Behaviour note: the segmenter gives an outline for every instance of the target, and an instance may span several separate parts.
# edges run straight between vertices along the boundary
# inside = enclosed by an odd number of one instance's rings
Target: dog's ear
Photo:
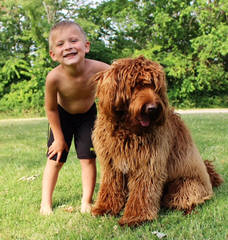
[[[106,116],[112,116],[112,109],[116,98],[116,94],[118,85],[115,78],[114,74],[116,69],[110,68],[108,70],[101,72],[97,74],[95,80],[96,80],[98,84],[97,87],[97,91],[96,96],[98,97],[99,109],[102,111],[104,111]]]
[[[165,107],[167,108],[168,106],[168,100],[167,91],[166,80],[165,73],[162,66],[160,64],[151,61],[151,72],[152,82],[154,86],[154,90],[162,100]]]
[[[156,77],[154,75],[155,90],[160,98],[161,100],[162,114],[160,114],[160,116],[157,122],[158,125],[163,125],[165,122],[167,118],[167,116],[169,109],[169,104],[168,100],[167,89],[165,73],[161,65],[158,66]]]

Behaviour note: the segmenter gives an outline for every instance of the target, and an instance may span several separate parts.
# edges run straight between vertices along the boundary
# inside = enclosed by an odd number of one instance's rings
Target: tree
[[[228,6],[226,1],[207,1],[203,0],[189,1],[160,1],[139,1],[143,7],[139,16],[144,16],[139,19],[147,18],[146,22],[149,29],[140,28],[142,33],[147,31],[146,36],[152,36],[150,40],[145,39],[145,48],[140,50],[136,50],[134,55],[143,54],[152,59],[159,61],[165,68],[168,82],[170,99],[176,106],[186,106],[190,107],[201,106],[219,105],[223,102],[224,105],[228,105],[227,97],[225,95],[228,88],[227,60],[228,52],[227,35],[228,31],[227,20],[227,12]],[[139,26],[143,26],[143,23],[139,20]],[[150,11],[153,14],[147,15]]]
[[[4,0],[1,4],[1,22],[2,26],[1,39],[1,43],[0,51],[1,55],[0,62],[1,67],[0,75],[1,79],[0,88],[0,95],[3,96],[1,100],[1,106],[0,110],[8,110],[13,109],[16,107],[23,109],[24,108],[36,108],[36,103],[30,99],[37,98],[36,95],[42,95],[45,76],[51,65],[50,59],[48,62],[48,56],[47,33],[49,29],[49,25],[42,9],[43,8],[42,1],[33,1],[31,5],[31,0],[6,1]],[[27,88],[28,84],[30,89]]]
[[[65,19],[76,21],[82,26],[91,42],[91,50],[87,57],[110,63],[117,58],[136,56],[142,54],[151,59],[159,62],[163,65],[166,72],[170,99],[175,106],[184,107],[219,105],[228,106],[227,93],[228,85],[227,81],[228,77],[228,44],[227,40],[228,28],[228,3],[224,0],[173,0],[169,1],[161,0],[106,0],[91,4],[95,1],[69,0],[2,0],[0,6],[0,111],[17,109],[35,109],[42,110],[44,95],[44,83],[47,73],[56,65],[51,60],[48,53],[48,36],[50,27],[56,22]]]

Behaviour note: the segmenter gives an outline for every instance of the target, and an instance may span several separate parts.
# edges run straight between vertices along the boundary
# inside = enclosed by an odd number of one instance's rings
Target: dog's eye
[[[124,111],[120,110],[115,110],[116,115],[121,116],[124,114]]]
[[[150,88],[154,86],[152,84],[144,83],[143,82],[137,85],[137,89]]]
[[[143,85],[145,86],[143,87],[147,88],[151,88],[152,86],[153,85],[148,83]]]

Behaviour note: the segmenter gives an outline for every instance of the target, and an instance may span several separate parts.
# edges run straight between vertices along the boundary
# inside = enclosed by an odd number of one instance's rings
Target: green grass
[[[0,111],[0,120],[7,119],[13,119],[18,118],[16,119],[25,118],[30,118],[41,117],[45,117],[45,113],[44,108],[43,109],[35,110],[23,110],[17,109],[13,111]]]
[[[95,240],[108,239],[124,239],[129,240],[148,239],[159,239],[151,232],[158,231],[167,234],[165,239],[172,240],[194,239],[199,240],[219,240],[228,239],[228,206],[227,202],[228,188],[228,114],[193,114],[182,116],[191,130],[194,139],[204,159],[208,159],[213,160],[219,173],[224,177],[225,183],[219,188],[215,189],[215,194],[213,198],[202,205],[197,207],[191,215],[183,216],[182,212],[178,211],[173,211],[161,210],[158,219],[152,222],[146,223],[137,228],[133,229],[126,227],[122,228],[117,225],[118,218],[108,216],[95,218],[88,214],[84,215],[80,214],[81,184],[81,174],[79,161],[76,159],[74,149],[72,148],[67,162],[61,171],[54,195],[54,215],[47,217],[39,215],[39,208],[41,197],[41,187],[42,175],[46,160],[45,154],[46,148],[47,124],[47,120],[7,121],[0,121],[0,240],[17,239],[23,240],[76,239]],[[35,176],[37,176],[33,181],[26,181],[18,180],[24,177]],[[73,206],[73,212],[65,211],[69,206]],[[95,198],[100,184],[96,183]]]

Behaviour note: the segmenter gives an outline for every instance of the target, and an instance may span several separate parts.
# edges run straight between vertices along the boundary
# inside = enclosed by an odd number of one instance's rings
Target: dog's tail
[[[224,181],[220,175],[215,171],[215,168],[211,161],[207,160],[204,161],[204,162],[207,169],[207,171],[210,177],[210,182],[211,180],[212,187],[217,187],[221,185]]]

